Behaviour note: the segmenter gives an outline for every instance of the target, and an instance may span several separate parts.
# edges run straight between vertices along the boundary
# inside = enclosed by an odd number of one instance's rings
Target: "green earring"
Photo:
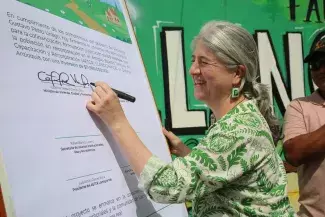
[[[231,97],[234,98],[235,98],[239,97],[239,88],[235,87],[232,88]]]

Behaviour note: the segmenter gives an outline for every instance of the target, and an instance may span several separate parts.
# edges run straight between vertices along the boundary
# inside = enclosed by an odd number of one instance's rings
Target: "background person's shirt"
[[[199,145],[193,149],[189,156],[176,158],[172,163],[166,164],[154,156],[149,160],[141,174],[139,186],[155,201],[162,203],[181,203],[187,200],[193,201],[193,216],[211,217],[216,216],[295,216],[294,212],[290,205],[287,195],[287,182],[285,170],[281,159],[276,152],[269,127],[254,102],[250,100],[240,104],[210,127],[207,136],[201,140]]]
[[[320,217],[325,217],[325,163],[325,155],[321,158],[316,158],[312,161],[298,167],[297,171],[298,175],[299,189],[299,202],[301,205],[299,209],[298,215],[303,217],[307,216]],[[290,104],[286,110],[284,128],[284,142],[292,138],[315,131],[325,124],[325,101],[316,90],[312,95],[294,100]]]

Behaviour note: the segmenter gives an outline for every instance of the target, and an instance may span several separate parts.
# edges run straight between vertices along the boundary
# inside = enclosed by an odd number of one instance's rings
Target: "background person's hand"
[[[124,112],[122,108],[119,100],[115,92],[104,82],[96,82],[95,84],[96,86],[91,96],[91,100],[87,102],[86,106],[88,110],[94,113],[102,119],[104,123],[108,125],[109,126],[120,123],[121,121],[125,121],[126,119]]]
[[[191,151],[180,139],[179,137],[178,137],[173,133],[169,131],[168,131],[164,128],[163,127],[163,132],[165,136],[166,136],[169,141],[169,146],[171,153],[179,157],[184,157],[190,153]]]

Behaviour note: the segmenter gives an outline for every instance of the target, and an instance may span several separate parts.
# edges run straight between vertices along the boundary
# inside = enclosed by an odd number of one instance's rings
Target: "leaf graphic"
[[[192,179],[191,180],[191,184],[189,185],[189,189],[187,191],[187,195],[189,195],[193,194],[198,184],[199,179],[194,178]]]
[[[271,209],[274,210],[280,209],[285,207],[289,205],[290,202],[289,201],[288,197],[285,197],[283,198],[276,203],[271,205]]]
[[[194,204],[193,202],[193,211],[194,209],[197,213],[198,211],[199,210],[200,210],[203,204],[204,203],[202,203],[205,198],[203,197],[198,198],[196,200]]]
[[[262,206],[268,206],[269,203],[267,199],[266,199],[262,197],[258,196],[254,199],[256,203],[257,204],[258,204]]]
[[[178,181],[177,178],[174,173],[176,172],[169,168],[162,170],[158,173],[157,177],[160,177],[153,181],[154,183],[155,184],[164,187],[168,188],[177,186]]]
[[[241,103],[240,107],[244,113],[245,112],[247,111],[247,108],[242,104]]]
[[[236,149],[232,151],[230,155],[228,155],[227,159],[229,166],[230,169],[233,165],[239,164],[241,158],[247,150],[246,151],[245,144],[243,144],[237,148]]]
[[[270,193],[272,196],[279,196],[284,195],[285,190],[286,186],[284,183],[283,185],[279,185],[272,189]]]
[[[277,167],[273,157],[268,161],[268,163],[273,173],[277,173],[277,168],[275,167]]]
[[[209,146],[209,144],[206,140],[202,139],[200,142],[201,145],[207,147]],[[194,151],[194,150],[193,149],[193,151]]]
[[[273,144],[274,144],[273,138],[272,137],[267,131],[261,130],[257,132],[256,135],[256,136],[261,137],[266,137],[272,145]]]
[[[199,198],[201,193],[202,193],[201,190],[204,184],[203,182],[199,182],[198,187],[197,185],[197,189],[195,193],[195,197],[198,198]]]
[[[191,173],[192,171],[191,175],[192,179],[191,180],[191,184],[189,185],[189,189],[187,191],[187,195],[189,195],[193,194],[198,184],[199,179],[196,177],[199,176],[202,174],[202,171],[198,169],[196,163],[192,161],[189,161],[191,165]]]
[[[198,185],[197,189],[198,189],[195,193],[195,197],[199,199],[196,200],[196,203],[194,205],[194,211],[195,209],[197,213],[200,209],[201,211],[201,208],[205,206],[204,203],[205,197],[201,197],[200,194],[200,190],[203,185],[203,182],[200,182]]]
[[[227,186],[227,188],[232,190],[233,191],[242,191],[247,189],[247,186],[243,185],[233,184],[231,184]]]
[[[273,185],[267,178],[264,172],[262,170],[258,175],[257,184],[259,187],[261,191],[266,193],[270,192],[273,186]]]
[[[248,163],[243,159],[242,158],[240,162],[242,169],[243,173],[246,173],[249,169]]]
[[[247,206],[251,206],[253,199],[251,198],[244,198],[245,199],[242,199],[241,203],[243,204],[241,205]]]
[[[259,156],[260,155],[256,154],[250,159],[250,163],[252,167],[253,167],[259,158]]]
[[[252,112],[256,112],[256,110],[252,104],[248,104],[247,106],[251,111]]]
[[[216,134],[211,137],[211,143],[209,144],[209,148],[215,153],[219,154],[223,154],[228,152],[232,150],[234,146],[242,140],[244,140],[244,138],[243,136],[231,135],[228,134],[224,135]]]
[[[157,190],[154,188],[153,191],[154,192],[160,195],[165,196],[170,196],[169,190],[167,189],[161,191]]]
[[[196,162],[192,161],[189,161],[189,162],[191,165],[191,171],[197,175],[197,176],[201,176],[202,172],[202,170],[197,166]]]
[[[224,160],[223,156],[220,155],[217,160],[218,160],[218,162],[221,167],[223,171],[226,171],[227,168],[225,158]]]
[[[194,150],[196,151],[192,151],[190,155],[192,157],[198,161],[206,167],[213,171],[216,171],[217,167],[217,164],[212,160],[208,154],[201,150]]]
[[[210,181],[208,183],[213,186],[219,187],[227,185],[228,183],[227,179],[226,179],[222,177],[215,177],[208,175],[207,177]]]
[[[223,131],[227,130],[227,126],[228,126],[226,122],[220,122],[219,124],[222,130]]]
[[[179,197],[183,188],[184,188],[185,183],[185,179],[182,177],[181,177],[178,182],[176,189],[177,189],[177,193],[173,196],[170,198],[170,202],[173,203],[179,202],[178,201]]]
[[[220,177],[216,177],[216,181],[222,183],[223,185],[227,185],[228,184],[228,180],[224,178]]]
[[[249,207],[245,207],[244,209],[244,213],[248,216],[253,217],[257,217],[257,215],[256,211]]]
[[[187,161],[183,158],[177,158],[186,166],[188,166]]]

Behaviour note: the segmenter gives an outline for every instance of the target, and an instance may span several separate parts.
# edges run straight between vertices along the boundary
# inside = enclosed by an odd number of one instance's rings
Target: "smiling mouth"
[[[201,80],[194,80],[194,85],[202,85],[206,83],[205,81]]]

